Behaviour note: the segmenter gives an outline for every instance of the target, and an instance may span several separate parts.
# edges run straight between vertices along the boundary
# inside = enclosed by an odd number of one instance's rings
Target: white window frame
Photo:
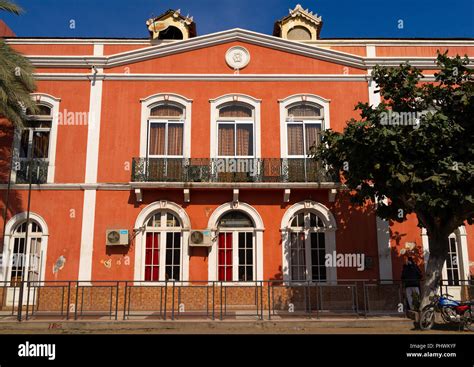
[[[298,281],[292,281],[290,276],[291,252],[291,221],[296,214],[303,211],[316,214],[322,221],[324,225],[325,242],[326,254],[333,254],[336,250],[336,236],[337,226],[334,216],[328,208],[322,204],[309,200],[293,204],[284,214],[281,222],[282,248],[282,265],[283,279],[286,284],[294,284]],[[332,284],[337,280],[337,269],[334,267],[326,267],[326,280],[324,283]],[[307,270],[307,281],[305,282],[316,283],[308,275],[311,275],[311,268],[310,271]],[[308,256],[306,259],[306,265],[308,268]],[[307,244],[305,250],[308,255],[308,248]],[[306,240],[309,236],[305,232]]]
[[[135,251],[134,274],[134,285],[161,285],[165,284],[164,277],[161,276],[161,273],[164,268],[165,260],[163,263],[161,259],[163,253],[161,245],[165,242],[160,242],[160,281],[144,281],[145,277],[146,243],[146,235],[145,227],[151,215],[159,211],[165,211],[170,212],[176,216],[181,222],[181,278],[178,284],[185,284],[189,279],[189,269],[190,253],[188,244],[191,226],[190,220],[185,210],[177,204],[166,200],[162,200],[151,203],[141,211],[136,220],[134,230],[137,234],[135,238]]]
[[[232,233],[232,282],[239,282],[243,284],[256,281],[256,258],[257,260],[256,251],[256,232],[254,227],[240,227],[236,228],[226,227],[216,232],[217,237],[221,233]],[[253,260],[252,271],[253,279],[245,281],[239,281],[239,254],[238,237],[239,233],[252,233],[252,262]],[[217,267],[219,267],[219,263],[217,261]],[[219,246],[216,251],[219,252]],[[217,238],[217,246],[219,245]],[[218,272],[217,274],[217,281],[218,279]],[[227,281],[222,281],[225,283]]]
[[[308,149],[306,139],[306,125],[319,125],[320,129],[320,131],[322,131],[323,121],[323,119],[297,119],[299,120],[287,118],[287,122],[286,126],[287,130],[289,125],[298,125],[302,126],[303,130],[303,154],[301,155],[290,155],[288,151],[287,154],[287,158],[306,158],[308,157],[307,150]]]
[[[21,213],[17,214],[8,221],[6,225],[3,252],[2,257],[3,261],[9,261],[13,252],[14,240],[16,236],[15,231],[17,229],[18,225],[26,221],[27,217],[26,211]],[[41,265],[40,263],[41,270],[38,282],[42,285],[45,279],[46,269],[47,250],[48,248],[49,231],[45,220],[41,216],[31,211],[29,216],[30,220],[30,224],[35,221],[42,229],[41,236]],[[2,266],[0,269],[0,281],[6,281],[10,279],[11,270],[9,266]]]
[[[450,236],[455,236],[457,246],[458,266],[460,279],[470,279],[469,252],[468,248],[467,233],[466,229],[464,225],[462,225],[455,230]],[[429,250],[429,240],[426,229],[422,227],[421,232],[422,244],[424,255],[424,259],[425,269],[428,263],[430,251]],[[443,280],[447,280],[447,274],[445,273],[446,263],[443,267],[443,271],[442,274]]]
[[[313,94],[294,94],[278,101],[280,110],[280,152],[281,158],[304,158],[308,155],[288,155],[288,133],[287,126],[292,123],[299,124],[303,123],[303,131],[304,147],[306,144],[304,123],[312,124],[316,123],[317,120],[321,125],[321,132],[330,128],[330,114],[329,110],[330,100]],[[317,105],[323,110],[323,114],[321,118],[310,119],[306,118],[304,119],[293,119],[293,121],[287,121],[292,119],[288,117],[288,108],[289,108],[298,103],[307,103]]]
[[[145,220],[145,244],[144,248],[145,252],[143,260],[143,267],[145,270],[146,264],[146,233],[159,233],[159,268],[158,281],[146,281],[144,276],[141,280],[145,282],[164,282],[166,277],[166,252],[167,248],[166,243],[166,238],[168,233],[180,233],[180,279],[175,281],[179,282],[182,281],[183,272],[184,254],[183,247],[184,249],[183,239],[182,224],[177,214],[172,211],[159,209],[158,211],[151,213],[147,220]],[[166,227],[167,215],[169,213],[174,215],[180,223],[179,227]],[[161,215],[160,222],[160,226],[156,227],[148,227],[147,224],[149,219],[158,213]]]
[[[210,158],[261,158],[261,124],[260,120],[261,116],[261,100],[244,94],[228,94],[210,100],[211,110],[210,120],[211,124],[210,131]],[[234,152],[234,156],[220,156],[218,153],[218,125],[221,123],[227,123],[235,125],[239,123],[253,123],[253,146],[254,154],[251,156],[236,156],[236,149]],[[233,103],[247,104],[252,109],[253,119],[250,120],[246,118],[230,118],[228,119],[219,117],[219,109],[227,105]],[[238,143],[235,140],[234,144]]]
[[[453,286],[459,286],[463,285],[461,281],[463,279],[461,269],[462,256],[460,254],[459,244],[455,234],[453,233],[449,236],[448,241],[449,241],[448,256],[449,257],[454,253],[456,261],[455,267],[449,268],[447,259],[442,270],[442,276],[443,280],[445,280],[449,283],[449,274],[453,275],[455,271],[457,272],[459,284],[453,284]],[[454,240],[454,252],[451,251],[451,241]],[[454,282],[454,276],[453,279]]]
[[[183,118],[180,119],[171,117],[167,119],[160,117],[149,116],[148,120],[147,133],[148,137],[147,144],[147,154],[148,158],[184,158],[184,143],[185,125],[186,110],[185,106],[181,105],[177,105],[173,103],[172,105],[176,107],[182,108],[183,112]],[[161,155],[153,155],[149,153],[150,145],[150,129],[152,124],[165,124],[165,154]],[[168,130],[169,124],[181,124],[183,128],[183,138],[182,155],[171,155],[167,154],[168,150]],[[159,103],[150,107],[150,112],[155,107],[157,107],[163,103]]]
[[[44,93],[33,93],[31,96],[32,100],[39,105],[43,105],[51,109],[51,114],[46,120],[45,116],[38,116],[38,120],[44,120],[51,121],[51,129],[36,129],[39,131],[43,131],[47,130],[50,131],[48,154],[48,166],[47,179],[46,183],[54,183],[55,175],[55,169],[57,140],[59,117],[59,106],[61,99]],[[21,141],[21,132],[19,129],[15,129],[13,145],[13,153],[14,161],[19,161],[21,157],[19,157]],[[12,171],[11,178],[12,182],[16,182],[16,172],[14,168]]]
[[[288,225],[289,239],[289,249],[290,253],[289,274],[291,279],[291,233],[304,233],[305,249],[305,270],[306,280],[291,280],[291,282],[306,281],[314,282],[312,275],[313,266],[312,261],[311,250],[312,252],[311,243],[311,234],[316,233],[325,233],[327,228],[303,226],[291,227],[292,221],[298,214],[304,213],[304,223],[310,223],[310,216],[315,214],[318,219],[320,217],[313,211],[303,209],[303,210],[296,212],[290,220],[290,224]],[[327,272],[328,268],[326,268],[326,280],[327,278]],[[317,281],[320,282],[324,282],[327,280]]]
[[[208,222],[208,227],[211,231],[212,241],[208,258],[208,281],[218,281],[218,236],[219,230],[218,225],[221,218],[224,214],[233,211],[241,211],[248,215],[253,222],[254,227],[222,228],[222,232],[230,232],[237,233],[233,236],[238,236],[239,231],[246,232],[253,231],[253,274],[254,282],[263,280],[263,236],[264,228],[263,221],[257,210],[247,203],[237,202],[238,203],[230,202],[222,205],[215,209],[211,215]],[[237,280],[232,282],[221,281],[226,285],[246,285],[253,286],[252,281],[242,282],[238,281],[238,239],[235,242],[233,237],[233,279]],[[237,243],[237,253],[235,247]]]
[[[190,158],[191,154],[191,127],[192,105],[192,100],[180,95],[172,93],[158,93],[141,99],[141,117],[140,140],[140,151],[139,153],[141,158],[149,157],[178,158]],[[155,122],[161,122],[172,123],[179,120],[156,118],[150,115],[151,109],[162,103],[170,103],[182,107],[184,115],[183,124],[183,154],[179,156],[160,155],[154,156],[148,155],[149,140],[148,131],[149,124]],[[166,149],[167,147],[167,139],[166,141]]]

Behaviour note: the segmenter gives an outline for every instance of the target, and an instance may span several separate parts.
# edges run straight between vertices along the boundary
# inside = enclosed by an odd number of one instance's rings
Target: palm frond
[[[26,118],[25,110],[36,110],[36,106],[30,94],[36,90],[36,86],[33,74],[34,69],[29,60],[13,49],[3,40],[0,40],[0,115],[5,117],[14,125],[21,128]]]
[[[12,13],[18,15],[23,12],[23,9],[14,3],[10,1],[6,0],[0,0],[0,11],[4,11]]]

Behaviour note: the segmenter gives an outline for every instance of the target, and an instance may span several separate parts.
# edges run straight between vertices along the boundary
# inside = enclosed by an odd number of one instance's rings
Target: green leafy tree
[[[435,83],[424,83],[421,71],[407,64],[392,68],[376,66],[372,74],[382,101],[377,107],[364,102],[357,104],[356,109],[360,110],[361,120],[350,120],[342,133],[329,130],[323,134],[322,143],[313,153],[316,159],[322,159],[341,179],[350,191],[353,202],[360,205],[376,203],[376,214],[382,218],[399,222],[405,221],[408,215],[414,213],[418,220],[418,226],[426,229],[429,240],[430,253],[422,289],[421,308],[429,302],[429,296],[436,292],[441,278],[441,272],[448,255],[448,236],[466,221],[472,225],[474,214],[474,86],[473,71],[468,67],[469,59],[457,56],[452,58],[438,52],[437,63],[439,70],[435,75]]]
[[[0,115],[6,118],[15,126],[22,127],[25,119],[25,111],[30,110],[35,111],[35,105],[30,96],[36,89],[35,81],[33,75],[33,67],[27,59],[13,49],[2,39],[0,39]],[[17,15],[21,13],[22,9],[10,1],[0,0],[0,10],[9,12]]]

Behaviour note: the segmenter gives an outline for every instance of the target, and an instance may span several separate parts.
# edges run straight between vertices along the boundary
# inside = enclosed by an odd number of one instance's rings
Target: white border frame
[[[150,115],[150,109],[161,102],[173,102],[182,106],[185,110],[183,140],[183,158],[190,158],[191,154],[191,132],[192,100],[180,95],[172,93],[158,93],[147,97],[140,100],[141,104],[141,113],[140,136],[140,157],[145,158],[147,155],[147,126]]]
[[[135,239],[135,251],[134,274],[134,285],[149,285],[151,286],[166,283],[163,281],[154,282],[148,281],[143,281],[145,268],[144,264],[145,254],[145,245],[146,237],[143,230],[140,230],[145,224],[146,219],[152,214],[157,211],[167,210],[174,213],[180,220],[182,225],[182,242],[181,246],[182,254],[182,279],[178,283],[189,281],[189,264],[190,258],[189,239],[191,224],[189,217],[184,208],[175,203],[170,201],[163,200],[154,202],[143,208],[137,217],[134,229],[139,230]]]
[[[254,140],[255,144],[254,149],[254,158],[261,158],[261,100],[245,94],[234,93],[220,96],[209,100],[211,109],[210,114],[210,158],[218,158],[218,131],[219,107],[224,104],[234,102],[239,102],[248,104],[253,108],[254,120]],[[228,156],[227,158],[236,158]]]
[[[31,98],[35,103],[49,107],[51,110],[51,125],[49,141],[48,160],[48,164],[47,183],[54,183],[55,173],[55,168],[57,141],[59,118],[59,107],[61,99],[45,93],[32,93]],[[15,160],[19,160],[19,154],[21,135],[19,130],[15,128],[13,147],[13,155]],[[16,173],[13,169],[11,178],[12,182],[16,182]]]
[[[337,226],[335,218],[331,211],[327,207],[320,203],[308,200],[296,203],[287,209],[282,218],[280,230],[282,238],[282,265],[283,281],[287,284],[291,281],[289,268],[290,260],[290,252],[289,254],[290,240],[289,236],[290,228],[290,221],[297,212],[304,211],[308,211],[317,215],[321,218],[326,228],[325,235],[326,254],[333,254],[336,250],[336,234]],[[326,282],[329,283],[337,281],[337,267],[327,267],[327,277]]]
[[[289,158],[288,154],[287,119],[287,110],[289,106],[295,103],[302,102],[307,102],[317,104],[323,108],[323,120],[314,120],[317,121],[321,121],[321,132],[330,128],[330,100],[314,94],[295,94],[282,99],[278,100],[280,113],[280,152],[281,158]]]
[[[0,281],[7,281],[6,277],[8,272],[8,266],[5,266],[4,262],[10,258],[9,256],[11,252],[11,240],[13,236],[13,232],[18,224],[27,220],[27,212],[21,212],[10,218],[6,225],[2,259],[2,265],[0,268]],[[42,254],[41,265],[41,272],[39,282],[42,286],[44,284],[46,272],[46,265],[49,234],[49,230],[46,221],[39,215],[33,212],[30,212],[30,221],[36,221],[41,226],[42,230],[41,250]]]
[[[225,214],[231,211],[241,211],[248,215],[254,223],[255,253],[254,251],[255,265],[255,281],[263,280],[263,231],[265,230],[263,221],[257,210],[247,203],[239,202],[228,202],[215,209],[211,215],[208,222],[208,227],[211,231],[212,241],[208,256],[208,281],[218,281],[218,275],[217,266],[218,260],[217,237],[217,226],[220,218]],[[251,285],[253,282],[233,282],[227,284],[234,285]]]

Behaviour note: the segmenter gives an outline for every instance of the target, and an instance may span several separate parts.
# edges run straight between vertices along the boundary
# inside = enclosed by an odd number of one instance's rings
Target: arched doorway
[[[213,240],[209,255],[208,279],[211,281],[220,281],[249,282],[263,279],[263,222],[257,211],[251,206],[245,203],[226,203],[217,208],[211,215],[208,223],[208,227],[211,231]]]
[[[135,239],[135,269],[134,273],[135,281],[144,284],[155,282],[174,281],[187,281],[189,274],[189,252],[188,245],[190,225],[189,218],[182,207],[174,203],[166,201],[160,201],[149,205],[141,211],[136,221],[135,228],[137,235]]]
[[[448,257],[446,262],[443,267],[441,275],[443,282],[443,287],[442,292],[447,293],[458,299],[463,299],[463,292],[468,284],[468,280],[470,279],[468,246],[466,230],[464,226],[461,226],[448,237]],[[422,241],[424,253],[424,259],[425,267],[427,266],[429,258],[429,240],[425,229],[423,227],[422,232]]]
[[[281,226],[283,250],[282,259],[282,263],[283,279],[288,282],[322,282],[335,281],[337,278],[337,273],[335,267],[325,267],[325,257],[328,253],[332,254],[336,250],[335,239],[336,224],[332,213],[322,204],[311,201],[307,201],[293,204],[287,211],[283,217]]]
[[[239,211],[230,211],[223,215],[218,222],[218,237],[217,241],[218,251],[218,281],[255,281],[255,228],[254,224],[249,216],[243,212]]]
[[[27,224],[27,213],[20,213],[13,217],[7,224],[2,262],[7,266],[3,266],[2,277],[9,287],[6,296],[6,304],[11,306],[17,303],[19,299],[21,282],[33,282],[29,299],[30,305],[35,303],[34,294],[35,296],[34,287],[44,280],[45,274],[46,256],[48,236],[48,229],[44,220],[38,215],[34,213],[30,213],[29,220]],[[27,289],[25,286],[23,297],[26,303]]]

